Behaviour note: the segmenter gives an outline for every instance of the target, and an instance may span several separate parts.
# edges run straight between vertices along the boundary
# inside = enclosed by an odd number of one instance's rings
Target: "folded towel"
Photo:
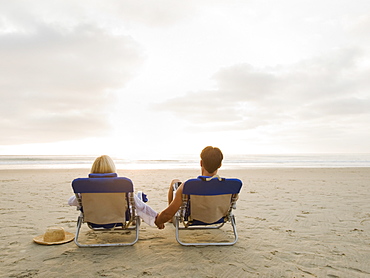
[[[151,226],[156,226],[154,223],[155,220],[158,213],[152,209],[149,205],[145,204],[142,199],[142,195],[144,195],[140,192],[139,191],[137,195],[134,195],[136,211],[137,215],[147,224]]]

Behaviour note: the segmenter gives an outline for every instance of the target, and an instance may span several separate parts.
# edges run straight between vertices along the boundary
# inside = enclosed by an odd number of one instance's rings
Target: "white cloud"
[[[189,150],[214,140],[238,150],[240,146],[254,146],[250,142],[260,142],[260,150],[287,150],[291,146],[319,149],[321,139],[330,147],[331,138],[365,138],[369,119],[368,109],[369,101],[370,43],[368,34],[370,1],[360,0],[355,5],[349,0],[329,1],[246,1],[192,0],[181,2],[166,0],[155,1],[115,0],[48,1],[0,0],[0,99],[0,127],[3,133],[0,144],[37,143],[69,140],[79,150],[78,142],[86,149],[90,148],[86,143],[101,135],[113,149],[137,154],[139,148],[142,153],[159,152],[172,152],[185,142]],[[181,134],[181,140],[172,140],[173,133]],[[153,143],[146,144],[148,133]]]
[[[369,71],[357,66],[357,62],[363,58],[362,53],[356,49],[339,49],[329,54],[296,63],[297,64],[258,69],[248,64],[241,64],[221,69],[213,76],[218,86],[214,91],[206,91],[190,92],[185,95],[173,98],[161,103],[155,104],[154,108],[163,111],[169,111],[179,118],[188,120],[189,128],[196,130],[200,128],[210,131],[231,130],[244,131],[268,129],[276,131],[273,136],[287,132],[293,134],[299,131],[302,136],[308,136],[312,129],[322,126],[330,127],[331,132],[337,128],[339,132],[353,132],[350,125],[351,121],[361,122],[365,126],[370,117],[370,103],[369,82],[367,78]]]
[[[141,62],[140,48],[134,40],[128,36],[120,35],[114,35],[95,25],[86,23],[67,27],[62,23],[49,25],[40,20],[32,19],[29,15],[28,20],[9,17],[4,20],[9,31],[0,33],[0,69],[2,73],[0,77],[0,95],[1,99],[0,108],[1,114],[0,129],[8,136],[1,136],[0,144],[6,144],[40,142],[48,142],[80,138],[88,136],[99,136],[110,129],[107,117],[115,102],[115,97],[112,91],[121,88],[132,78]]]

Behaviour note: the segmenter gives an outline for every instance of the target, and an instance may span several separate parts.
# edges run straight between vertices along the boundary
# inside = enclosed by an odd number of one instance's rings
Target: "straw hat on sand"
[[[48,245],[61,244],[69,242],[73,240],[74,238],[74,234],[67,232],[61,227],[50,227],[46,230],[45,234],[33,238],[34,242],[39,243],[37,244]]]

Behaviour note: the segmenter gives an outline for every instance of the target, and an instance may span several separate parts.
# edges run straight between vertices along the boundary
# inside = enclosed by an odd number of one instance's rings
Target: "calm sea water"
[[[287,167],[312,167],[316,168],[333,167],[370,167],[370,154],[306,154],[302,155],[239,155],[225,156],[222,169],[264,168]],[[91,156],[0,156],[0,169],[58,169],[81,168],[90,168],[95,158]],[[114,157],[113,158],[118,169],[195,169],[199,168],[199,158],[178,157],[178,159],[160,160],[130,160]]]

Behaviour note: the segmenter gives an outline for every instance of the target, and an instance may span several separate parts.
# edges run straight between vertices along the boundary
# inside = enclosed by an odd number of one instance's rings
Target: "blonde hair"
[[[97,158],[96,158],[93,164],[91,169],[91,173],[116,173],[116,168],[114,163],[112,159],[107,155],[103,155]]]

